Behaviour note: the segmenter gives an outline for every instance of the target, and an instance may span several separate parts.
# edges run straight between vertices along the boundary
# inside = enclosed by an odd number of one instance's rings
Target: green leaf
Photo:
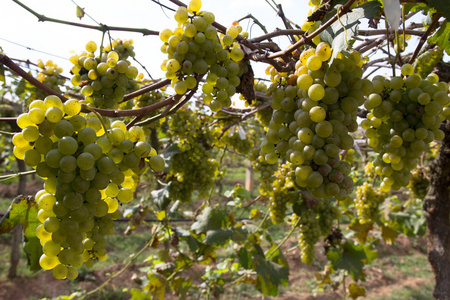
[[[229,219],[228,215],[224,210],[220,209],[214,209],[210,207],[206,207],[196,218],[196,222],[192,224],[191,229],[198,234],[209,231],[209,230],[218,229],[225,227],[229,225]]]
[[[448,0],[428,0],[428,5],[431,7],[435,8],[437,12],[441,13],[445,18],[450,19],[450,6]]]
[[[247,269],[251,269],[253,264],[253,258],[252,253],[248,251],[245,247],[243,247],[239,250],[238,255],[239,262],[243,268]]]
[[[3,64],[0,64],[0,81],[3,81],[5,84],[5,68]]]
[[[0,235],[11,231],[17,224],[23,224],[24,242],[24,250],[27,256],[28,262],[28,266],[32,271],[36,271],[40,270],[39,259],[42,254],[42,247],[39,240],[36,236],[36,227],[41,224],[37,217],[37,214],[39,209],[37,203],[31,197],[27,198],[20,196],[12,201],[11,205],[6,213],[0,221]]]
[[[247,199],[247,200],[251,198],[251,192],[239,185],[237,185],[234,189],[234,194],[238,197],[242,198]]]
[[[429,38],[428,37],[428,42],[436,44],[448,54],[450,55],[450,23],[449,21],[445,20],[442,26],[434,35]]]
[[[256,288],[260,291],[265,295],[276,296],[278,293],[278,288],[280,284],[287,286],[289,274],[289,269],[272,261],[268,260],[263,256],[256,254],[254,257],[254,268],[257,273],[257,277]]]
[[[204,239],[205,244],[216,245],[222,245],[228,241],[231,237],[233,233],[233,231],[229,229],[215,229],[211,230],[208,230]]]
[[[347,41],[349,44],[353,36],[357,35],[359,20],[363,18],[373,19],[380,12],[381,8],[379,1],[371,1],[355,8],[350,12],[340,17],[340,21],[334,23],[319,35],[322,40],[330,44],[333,50],[330,61],[330,64],[339,52],[348,48]]]
[[[154,190],[150,193],[151,197],[160,210],[165,210],[171,202],[170,198],[170,194],[171,182],[169,182],[169,183],[158,190]]]
[[[275,244],[266,252],[269,253],[270,253],[270,257],[268,257],[270,260],[280,265],[288,268],[289,270],[289,264],[283,252],[282,252],[279,247],[275,252],[271,253],[277,248],[277,245]]]
[[[181,153],[181,151],[177,144],[172,144],[166,148],[165,149],[161,155],[164,160],[165,164],[165,166],[162,172],[169,173],[171,168],[172,158],[173,156],[179,153]]]
[[[353,280],[357,281],[361,275],[365,262],[367,259],[366,251],[362,246],[353,244],[353,243],[349,241],[342,245],[342,249],[332,250],[327,253],[327,258],[331,261],[331,265],[335,270],[340,269],[347,270]]]

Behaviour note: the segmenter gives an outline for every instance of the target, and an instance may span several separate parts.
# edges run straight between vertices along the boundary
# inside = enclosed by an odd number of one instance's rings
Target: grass
[[[390,296],[386,296],[370,298],[367,300],[424,300],[433,299],[431,293],[433,289],[434,285],[431,281],[418,284],[417,286],[409,286],[407,285],[399,289],[396,289]]]

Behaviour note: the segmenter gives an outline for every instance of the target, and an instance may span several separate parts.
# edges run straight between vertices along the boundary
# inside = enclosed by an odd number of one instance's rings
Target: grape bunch
[[[297,208],[294,208],[295,216],[292,222],[296,221],[300,218],[299,229],[299,242],[301,249],[301,261],[309,265],[315,260],[315,245],[321,237],[329,235],[331,232],[333,221],[340,216],[338,210],[334,205],[336,201],[317,199],[314,201],[308,201],[303,198],[302,202],[297,203]]]
[[[123,100],[125,95],[133,91],[137,90],[139,86],[135,79],[138,75],[138,69],[131,65],[129,61],[125,60],[128,56],[118,50],[125,49],[130,49],[132,42],[123,43],[119,46],[113,47],[119,51],[112,50],[108,51],[112,47],[106,47],[101,50],[99,56],[95,56],[97,46],[95,42],[91,41],[86,44],[86,52],[70,57],[70,61],[73,65],[71,72],[73,75],[70,82],[75,86],[81,87],[81,94],[85,96],[86,103],[91,106],[101,108],[112,108],[116,109]]]
[[[319,28],[322,22],[320,20],[316,21],[308,21],[308,19],[306,19],[301,26],[301,30],[305,31],[305,34],[310,34],[314,32],[315,30]],[[313,15],[314,12],[318,10],[321,5],[321,1],[319,0],[311,0],[310,2],[309,0],[309,5],[313,7],[308,11],[308,17],[312,15]],[[312,42],[317,45],[321,42],[321,39],[318,35],[312,39]]]
[[[179,200],[186,203],[191,201],[193,192],[197,192],[199,197],[208,197],[211,190],[214,186],[214,182],[218,175],[219,164],[212,156],[211,152],[198,143],[194,143],[190,149],[174,155],[171,165],[171,169],[167,175],[166,180],[171,182],[170,195],[173,200]]]
[[[256,117],[260,124],[265,128],[267,128],[270,122],[272,114],[273,114],[273,110],[270,106],[266,108],[261,110],[260,110],[256,113]],[[261,92],[266,94],[267,92],[268,94],[268,89],[266,85],[263,82],[259,81],[255,81],[254,87],[255,91]],[[265,101],[257,96],[253,104],[252,102],[252,106],[258,107],[266,103]]]
[[[374,148],[377,156],[373,163],[375,167],[375,173],[383,178],[380,187],[383,192],[407,186],[412,177],[411,170],[417,166],[421,153],[429,149],[429,143],[435,140],[442,140],[445,134],[440,128],[441,121],[445,118],[441,115],[444,107],[449,105],[450,99],[447,93],[449,84],[439,81],[436,75],[430,75],[424,80],[418,75],[413,73],[413,67],[406,63],[402,68],[402,73],[405,77],[394,77],[387,79],[381,76],[376,76],[373,80],[373,90],[364,103],[365,108],[370,111],[366,119],[361,122],[361,127],[366,130],[365,134],[368,140],[368,145]]]
[[[418,56],[414,64],[414,72],[420,76],[421,78],[425,78],[431,73],[433,69],[436,65],[442,58],[444,54],[444,49],[438,46],[435,46],[437,47],[428,50],[422,54]]]
[[[168,59],[162,63],[161,69],[166,72],[166,77],[172,80],[172,86],[177,94],[182,95],[186,93],[188,89],[193,89],[197,84],[197,75],[206,74],[206,81],[201,88],[204,94],[203,101],[210,106],[212,111],[217,112],[223,107],[231,106],[231,97],[236,93],[236,89],[240,84],[240,77],[246,70],[246,65],[241,62],[244,57],[244,52],[236,41],[242,27],[233,25],[229,27],[224,35],[220,39],[216,29],[212,24],[215,18],[214,13],[200,11],[201,5],[201,0],[191,0],[187,8],[179,7],[174,16],[179,25],[175,30],[165,29],[160,33],[160,39],[165,43],[160,50],[168,55]]]
[[[171,115],[168,124],[167,136],[170,138],[172,143],[177,145],[180,151],[173,156],[170,170],[167,174],[166,181],[171,182],[170,193],[171,198],[185,202],[191,202],[193,191],[198,192],[200,198],[208,196],[214,185],[215,180],[219,174],[219,163],[213,156],[211,152],[211,146],[217,138],[222,132],[210,126],[206,126],[206,119],[201,115],[194,116],[191,111],[187,109],[180,109],[175,114]]]
[[[413,170],[412,171],[412,178],[407,186],[410,191],[411,196],[423,200],[427,194],[430,184],[430,182],[428,178],[426,178],[424,172],[426,172],[427,168],[425,169],[421,168],[417,168]]]
[[[288,80],[296,77],[296,85],[279,86],[272,94],[272,107],[274,111],[264,140],[261,145],[261,151],[265,154],[265,158],[268,163],[275,163],[279,157],[284,158],[293,164],[296,185],[311,192],[315,197],[328,199],[334,197],[340,200],[345,198],[353,191],[353,181],[349,174],[351,170],[350,164],[340,159],[339,154],[341,150],[348,150],[353,147],[354,142],[350,133],[355,131],[358,126],[356,119],[358,106],[364,103],[364,96],[369,94],[372,88],[372,84],[369,80],[361,79],[361,69],[362,61],[359,53],[355,52],[348,54],[339,53],[332,63],[328,64],[331,53],[331,49],[327,43],[320,43],[317,47],[303,51],[296,65],[296,72],[294,77],[288,76]]]
[[[77,269],[84,263],[89,267],[93,265],[94,260],[106,260],[106,242],[104,236],[114,234],[113,221],[121,215],[117,209],[121,203],[129,203],[134,197],[133,189],[137,186],[132,176],[150,167],[159,172],[164,166],[163,160],[144,138],[142,128],[132,126],[128,131],[123,121],[113,121],[108,129],[104,128],[101,119],[81,112],[81,103],[74,99],[67,100],[64,104],[57,96],[49,96],[42,100],[35,100],[29,104],[29,111],[18,116],[17,125],[23,130],[13,136],[14,154],[18,159],[23,159],[26,165],[35,169],[37,174],[45,180],[44,189],[39,191],[35,197],[39,207],[38,218],[42,224],[37,227],[36,234],[43,248],[43,254],[40,259],[41,268],[48,270],[52,269],[54,277],[58,279],[73,279],[77,277]]]
[[[50,60],[44,64],[42,60],[38,60],[37,66],[41,69],[37,75],[36,79],[53,90],[59,94],[62,94],[61,87],[65,82],[65,78],[61,74],[64,70]],[[48,95],[39,89],[36,89],[36,97],[39,99],[44,98]]]
[[[255,146],[249,153],[249,157],[248,157],[251,162],[252,166],[255,171],[260,173],[258,191],[261,193],[259,194],[267,197],[272,189],[272,184],[275,179],[274,174],[278,168],[278,164],[268,164],[260,153],[260,148]]]
[[[248,127],[246,131],[240,124],[238,125],[234,125],[229,128],[216,144],[219,147],[227,146],[231,149],[234,149],[237,153],[247,155],[254,146],[254,142],[252,139],[254,130]]]
[[[293,174],[292,167],[291,163],[287,162],[287,163],[281,165],[278,169],[274,174],[275,179],[272,184],[273,186],[272,190],[268,193],[269,199],[269,211],[271,220],[275,224],[283,224],[286,213],[288,203],[296,203],[300,196],[299,192],[294,190]]]
[[[379,211],[379,207],[384,201],[388,195],[385,191],[384,193],[380,188],[377,188],[370,184],[366,181],[363,185],[357,187],[356,196],[354,200],[355,205],[357,209],[357,214],[360,219],[359,222],[362,224],[367,223],[371,223],[376,222]]]

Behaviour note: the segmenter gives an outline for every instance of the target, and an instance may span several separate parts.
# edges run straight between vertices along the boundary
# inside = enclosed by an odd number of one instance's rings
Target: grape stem
[[[432,22],[425,33],[422,36],[414,52],[409,61],[410,64],[412,64],[419,53],[423,45],[427,39],[430,34],[434,31],[439,22],[439,20],[442,15],[441,13],[436,13],[436,15],[434,17]]]
[[[299,216],[295,223],[292,227],[288,234],[284,237],[282,241],[277,245],[275,249],[266,255],[266,259],[270,259],[272,255],[273,255],[280,249],[283,244],[285,244],[290,237],[294,232],[294,231],[299,225],[301,221],[301,219]]]
[[[240,119],[223,127],[222,133],[218,139],[222,138],[223,135],[232,127],[246,120],[251,117],[257,112],[269,107],[270,107],[271,103],[269,102],[270,103],[266,103],[258,107],[252,111],[244,114],[243,115]]]
[[[301,46],[305,44],[310,42],[313,38],[322,32],[332,24],[338,20],[338,16],[340,17],[349,12],[351,5],[357,0],[349,0],[346,4],[342,6],[338,13],[312,33],[306,36],[304,36],[298,41],[296,43],[289,47],[284,50],[274,53],[268,56],[267,58],[271,58],[273,59],[287,54],[292,52],[297,49]]]
[[[79,23],[66,21],[58,19],[50,18],[38,13],[18,0],[11,0],[32,14],[37,17],[39,22],[44,22],[46,21],[51,22],[84,28],[98,30],[102,32],[111,31],[120,31],[135,32],[142,33],[144,36],[149,35],[159,35],[158,31],[151,30],[144,28],[132,28],[126,27],[108,26],[104,24],[100,24],[99,26],[96,26]]]
[[[54,95],[59,97],[63,102],[67,100],[67,98],[62,95],[61,95],[49,87],[39,81],[30,74],[25,71],[21,68],[15,63],[7,56],[3,54],[0,54],[0,63],[9,68],[9,69],[28,81],[35,86],[46,93],[50,95]]]
[[[258,25],[264,33],[268,34],[268,32],[265,26],[255,17],[251,14],[249,14],[239,19],[238,22],[242,22],[240,21],[247,19],[252,19],[254,23]]]
[[[25,176],[36,173],[36,170],[31,170],[29,171],[16,173],[12,174],[4,175],[0,176],[0,182],[4,182],[13,179],[18,178],[24,176]]]
[[[276,6],[278,7],[278,11],[277,13],[278,15],[282,20],[287,30],[288,29],[293,29],[291,25],[286,18],[286,17],[283,11],[281,3]],[[295,42],[295,39],[293,35],[288,35],[290,39],[292,44],[296,43]]]

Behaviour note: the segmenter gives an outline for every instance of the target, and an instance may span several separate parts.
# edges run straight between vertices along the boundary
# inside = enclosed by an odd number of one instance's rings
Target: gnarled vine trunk
[[[443,129],[446,135],[437,158],[430,166],[430,189],[425,199],[423,210],[427,219],[427,235],[428,257],[435,277],[436,283],[433,293],[434,299],[443,300],[450,300],[450,124],[447,120],[443,125]]]

